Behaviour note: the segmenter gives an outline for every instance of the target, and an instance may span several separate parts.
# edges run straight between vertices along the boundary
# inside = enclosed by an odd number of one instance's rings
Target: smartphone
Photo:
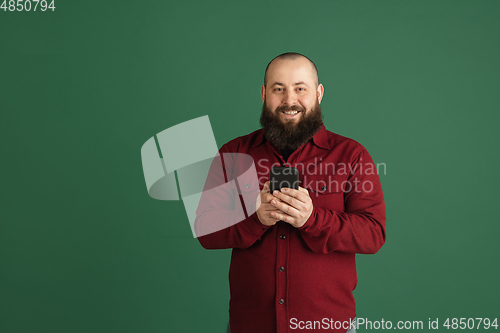
[[[271,168],[270,175],[270,193],[272,193],[276,190],[280,191],[282,187],[290,188],[298,190],[299,188],[299,172],[297,168],[293,167],[279,167],[275,166]]]

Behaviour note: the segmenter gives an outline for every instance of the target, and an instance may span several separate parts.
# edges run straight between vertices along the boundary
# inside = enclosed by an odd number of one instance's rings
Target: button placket
[[[287,322],[287,304],[285,301],[288,295],[287,284],[288,274],[285,268],[288,264],[289,238],[290,226],[286,223],[281,221],[277,223],[277,247],[276,270],[276,317],[278,322]],[[287,327],[282,325],[278,325],[277,333],[287,332]]]

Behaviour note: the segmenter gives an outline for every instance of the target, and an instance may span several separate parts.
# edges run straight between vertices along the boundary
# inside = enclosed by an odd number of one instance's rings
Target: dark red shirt
[[[197,238],[205,249],[218,249],[233,248],[229,273],[230,293],[230,324],[232,333],[279,333],[299,331],[310,322],[315,328],[307,332],[322,332],[326,331],[347,332],[343,328],[336,330],[329,326],[336,322],[345,322],[355,318],[356,311],[353,293],[357,283],[355,253],[373,254],[377,252],[385,242],[385,205],[377,171],[372,159],[364,147],[355,141],[331,132],[322,126],[313,138],[293,152],[286,164],[279,150],[266,140],[262,129],[235,139],[222,146],[218,153],[241,153],[253,156],[261,190],[269,177],[270,168],[274,165],[294,166],[299,170],[301,186],[308,190],[314,206],[312,214],[302,227],[296,228],[282,221],[269,228],[261,224],[255,212],[242,217],[242,221],[224,229]],[[198,227],[217,217],[210,205],[218,205],[210,200],[204,200],[202,195],[195,223]],[[225,174],[225,181],[232,177]],[[226,173],[232,172],[226,166]]]

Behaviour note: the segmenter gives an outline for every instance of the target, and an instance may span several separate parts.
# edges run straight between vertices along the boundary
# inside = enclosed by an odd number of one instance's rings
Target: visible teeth
[[[297,111],[283,111],[285,114],[290,115],[294,115],[299,112]]]

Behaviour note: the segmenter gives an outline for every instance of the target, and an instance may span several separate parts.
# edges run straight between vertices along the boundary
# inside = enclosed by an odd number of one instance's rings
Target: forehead
[[[304,82],[308,84],[313,85],[315,81],[314,69],[311,63],[305,58],[300,57],[292,60],[288,59],[275,59],[270,65],[268,69],[268,84],[272,85],[276,82],[280,82],[286,84],[292,84],[296,82]]]

